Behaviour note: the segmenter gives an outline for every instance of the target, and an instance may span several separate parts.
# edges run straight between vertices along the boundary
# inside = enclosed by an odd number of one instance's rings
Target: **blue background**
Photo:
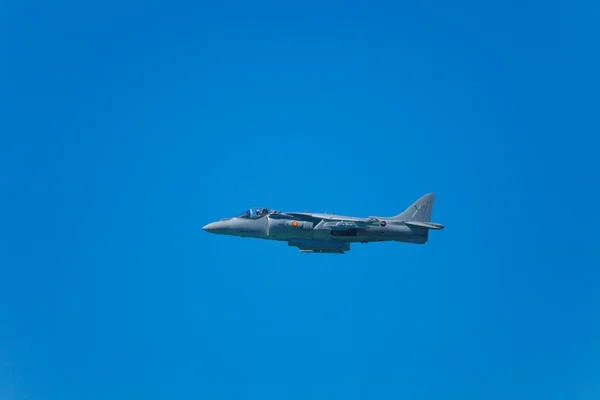
[[[600,96],[599,7],[597,2],[312,2],[290,3],[272,2],[19,2],[1,2],[0,20],[0,399],[432,399],[598,399],[600,394],[599,116]],[[433,221],[447,225],[422,246],[394,243],[355,245],[346,256],[306,255],[281,243],[212,235],[200,230],[204,224],[257,207],[363,216],[398,214],[424,193],[436,192]]]

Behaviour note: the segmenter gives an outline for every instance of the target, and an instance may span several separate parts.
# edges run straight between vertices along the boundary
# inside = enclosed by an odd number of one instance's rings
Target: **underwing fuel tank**
[[[346,242],[335,241],[327,240],[292,240],[288,242],[288,246],[298,247],[301,252],[329,253],[343,253],[350,249],[350,244]]]

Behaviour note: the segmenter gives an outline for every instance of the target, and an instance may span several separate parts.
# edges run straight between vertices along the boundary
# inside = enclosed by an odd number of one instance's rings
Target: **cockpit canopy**
[[[270,210],[266,208],[257,209],[253,209],[251,208],[238,216],[235,218],[252,219],[256,219],[261,218],[269,214]]]

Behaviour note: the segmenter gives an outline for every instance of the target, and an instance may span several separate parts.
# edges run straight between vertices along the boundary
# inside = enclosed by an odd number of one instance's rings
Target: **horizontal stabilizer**
[[[419,227],[422,228],[435,230],[439,230],[444,229],[444,225],[437,223],[426,222],[414,221],[405,221],[404,223],[409,226]]]

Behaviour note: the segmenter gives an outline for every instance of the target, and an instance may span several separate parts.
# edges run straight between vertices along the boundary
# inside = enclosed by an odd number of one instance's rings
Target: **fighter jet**
[[[434,197],[434,192],[421,197],[403,212],[395,216],[387,217],[370,216],[366,218],[343,216],[325,213],[295,212],[281,212],[265,208],[256,209],[252,208],[233,218],[226,218],[208,224],[202,228],[209,233],[282,241],[287,241],[289,246],[297,247],[301,252],[314,253],[333,253],[342,254],[350,250],[350,243],[362,243],[390,241],[418,244],[427,243],[430,230],[440,230],[444,228],[442,224],[430,222]]]

